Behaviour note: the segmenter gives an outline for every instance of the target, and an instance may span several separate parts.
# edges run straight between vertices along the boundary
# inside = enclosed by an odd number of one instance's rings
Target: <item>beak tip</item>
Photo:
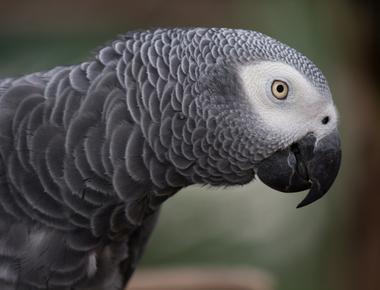
[[[303,207],[306,206],[301,203],[303,202],[299,203],[296,207],[298,209]]]
[[[310,204],[311,203],[313,203],[308,201],[307,202],[306,198],[300,202],[297,206],[296,208],[298,208],[296,209],[302,208]]]
[[[305,197],[297,206],[297,208],[301,208],[311,204],[323,197],[326,193],[330,187],[329,185],[326,189],[322,189],[318,181],[316,180],[315,179],[313,183],[312,181],[312,186],[309,192]]]

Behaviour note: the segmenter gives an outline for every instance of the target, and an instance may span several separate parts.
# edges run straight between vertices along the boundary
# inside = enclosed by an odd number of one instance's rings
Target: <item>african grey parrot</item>
[[[86,62],[0,81],[0,290],[119,290],[124,288],[134,270],[156,221],[161,203],[183,188],[192,184],[206,184],[214,186],[243,185],[258,177],[269,186],[281,191],[290,192],[312,188],[299,207],[308,204],[323,196],[333,183],[340,165],[340,143],[337,131],[337,114],[325,77],[311,61],[293,49],[261,33],[243,30],[190,28],[186,29],[156,29],[127,33],[98,51],[95,57]]]

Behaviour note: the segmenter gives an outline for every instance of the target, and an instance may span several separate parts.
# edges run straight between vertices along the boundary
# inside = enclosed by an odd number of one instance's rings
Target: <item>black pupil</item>
[[[322,124],[324,124],[324,125],[328,123],[330,119],[328,116],[324,117],[322,120]]]
[[[280,94],[281,93],[284,91],[284,86],[280,84],[277,86],[277,90]]]

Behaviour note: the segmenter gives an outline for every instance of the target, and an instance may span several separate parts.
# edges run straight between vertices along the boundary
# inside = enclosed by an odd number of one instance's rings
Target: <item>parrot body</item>
[[[242,30],[193,28],[195,29],[161,29],[128,33],[100,50],[93,59],[78,65],[56,68],[52,70],[0,81],[0,290],[122,290],[134,270],[156,221],[161,203],[182,188],[195,183],[219,186],[242,185],[251,181],[257,173],[265,181],[272,178],[279,180],[284,176],[269,175],[273,157],[278,155],[312,131],[318,141],[335,131],[337,119],[327,83],[317,67],[296,51],[260,33]],[[259,107],[265,101],[256,99],[251,88],[265,74],[266,63],[279,63],[296,75],[294,82],[307,87],[313,97],[307,105],[301,103],[299,110],[305,109],[307,113],[294,119],[288,129],[282,127],[283,119],[265,103],[262,111]],[[297,171],[302,181],[292,189],[293,178],[283,191],[302,190],[314,184],[308,161],[304,170]],[[294,163],[307,155],[292,148]],[[272,119],[278,123],[278,127],[264,124]],[[330,123],[323,126],[320,119],[327,116]],[[295,124],[308,120],[301,129]],[[265,66],[259,73],[253,70],[261,65]],[[312,104],[314,108],[311,113],[305,107]],[[297,84],[292,88],[297,92]]]

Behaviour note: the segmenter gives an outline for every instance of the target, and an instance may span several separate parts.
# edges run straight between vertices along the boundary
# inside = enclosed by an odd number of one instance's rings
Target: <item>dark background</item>
[[[343,163],[338,179],[326,197],[312,206],[296,211],[295,206],[303,198],[302,194],[285,195],[272,191],[258,182],[244,187],[224,190],[190,188],[179,193],[164,206],[162,217],[143,260],[143,266],[157,268],[182,265],[200,266],[209,265],[230,267],[251,266],[261,269],[274,277],[277,290],[348,290],[352,289],[371,290],[380,289],[380,123],[379,110],[380,99],[379,64],[380,22],[379,1],[328,0],[312,1],[237,0],[149,1],[72,0],[60,1],[9,1],[0,1],[0,77],[12,76],[86,60],[94,50],[105,42],[126,31],[141,28],[183,26],[229,27],[257,30],[284,42],[302,52],[314,61],[326,75],[340,114],[340,130],[343,142]]]

